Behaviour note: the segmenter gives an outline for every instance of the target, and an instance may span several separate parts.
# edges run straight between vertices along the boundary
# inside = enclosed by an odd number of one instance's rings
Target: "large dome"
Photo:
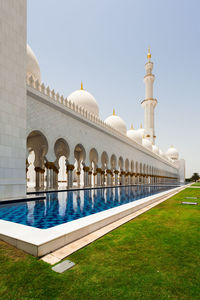
[[[143,138],[142,141],[142,145],[150,150],[152,150],[152,145],[151,141],[145,138]]]
[[[89,112],[93,114],[98,117],[99,117],[99,107],[96,100],[95,99],[90,93],[83,89],[83,86],[81,82],[81,89],[74,92],[70,94],[67,98],[69,100],[79,106],[84,108],[85,109]]]
[[[141,132],[139,130],[135,130],[134,131],[133,126],[131,126],[131,129],[127,131],[127,136],[131,139],[141,144],[142,143],[142,139]]]
[[[39,64],[36,57],[34,53],[28,44],[27,45],[27,67],[26,71],[27,77],[28,77],[32,76],[34,80],[39,80],[37,81],[41,82],[41,74]]]
[[[160,154],[159,149],[157,145],[152,145],[152,150],[154,153],[159,155]]]
[[[167,151],[166,153],[167,157],[173,160],[178,160],[179,158],[179,154],[177,150],[174,146],[171,146]]]
[[[143,138],[145,134],[145,130],[142,126],[142,124],[141,122],[140,129],[139,127],[138,131],[141,135],[142,139]]]
[[[115,115],[115,111],[113,109],[113,115],[112,115],[105,119],[105,123],[106,123],[115,129],[123,134],[127,135],[126,134],[127,130],[126,125],[122,118],[118,117],[120,116]]]

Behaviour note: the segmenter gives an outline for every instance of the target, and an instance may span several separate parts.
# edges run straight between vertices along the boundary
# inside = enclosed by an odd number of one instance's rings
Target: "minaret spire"
[[[150,48],[149,46],[148,51],[147,58],[150,63],[151,57]]]
[[[145,112],[144,119],[144,127],[146,136],[150,139],[153,144],[155,143],[155,138],[154,119],[154,110],[157,104],[157,100],[153,97],[153,86],[155,78],[155,77],[152,73],[153,67],[153,63],[151,60],[151,55],[150,48],[148,48],[147,58],[148,60],[145,66],[146,73],[144,77],[145,89],[145,98],[141,103],[141,104],[144,109],[144,114]]]

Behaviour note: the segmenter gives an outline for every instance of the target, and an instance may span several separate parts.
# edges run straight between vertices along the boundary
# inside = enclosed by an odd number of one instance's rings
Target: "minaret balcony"
[[[156,106],[158,102],[157,99],[153,98],[147,98],[141,101],[141,105],[144,107],[147,103],[152,103],[154,107]]]

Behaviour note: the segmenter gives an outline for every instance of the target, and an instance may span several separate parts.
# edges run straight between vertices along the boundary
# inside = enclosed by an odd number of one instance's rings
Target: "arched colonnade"
[[[82,143],[77,143],[73,149],[70,149],[69,145],[65,139],[61,138],[57,139],[54,144],[54,158],[51,162],[47,159],[48,149],[48,142],[45,136],[41,131],[35,130],[30,133],[27,138],[27,158],[26,162],[27,180],[27,187],[34,187],[37,189],[55,189],[59,186],[64,186],[68,188],[84,186],[84,187],[101,186],[126,185],[139,184],[170,184],[178,181],[178,178],[176,174],[162,170],[136,160],[131,160],[125,157],[114,154],[110,155],[105,151],[99,153],[97,149],[91,148],[88,152]]]

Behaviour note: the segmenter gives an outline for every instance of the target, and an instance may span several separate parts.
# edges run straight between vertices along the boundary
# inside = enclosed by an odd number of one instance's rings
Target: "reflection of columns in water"
[[[45,211],[46,213],[45,202],[47,201],[41,200],[37,200],[36,202],[35,200],[35,205],[33,211],[34,209],[34,215],[37,216],[37,221],[35,225],[36,225],[36,226],[40,224],[41,225],[45,220]]]
[[[79,214],[80,216],[81,212],[81,202],[80,195],[80,191],[77,191],[76,194],[76,201],[74,201],[74,210],[76,211],[76,215]],[[75,197],[75,192],[74,195]]]
[[[68,191],[67,194],[66,212],[65,214],[66,218],[65,216],[66,221],[73,219],[74,212],[73,199],[73,193],[72,191]]]
[[[91,190],[85,190],[83,191],[84,195],[84,211],[89,213],[90,211],[91,213],[92,207],[92,195]]]
[[[113,197],[112,189],[110,188],[108,189],[106,189],[106,203],[108,203],[112,204],[113,200],[112,195]]]
[[[27,212],[28,210],[27,217],[27,224],[32,225],[34,225],[34,213],[35,201],[28,201],[27,204]]]
[[[115,188],[114,191],[114,202],[117,203],[119,202],[119,188]]]
[[[59,210],[59,214],[62,218],[63,217],[65,216],[66,208],[66,193],[59,193],[58,196]]]

